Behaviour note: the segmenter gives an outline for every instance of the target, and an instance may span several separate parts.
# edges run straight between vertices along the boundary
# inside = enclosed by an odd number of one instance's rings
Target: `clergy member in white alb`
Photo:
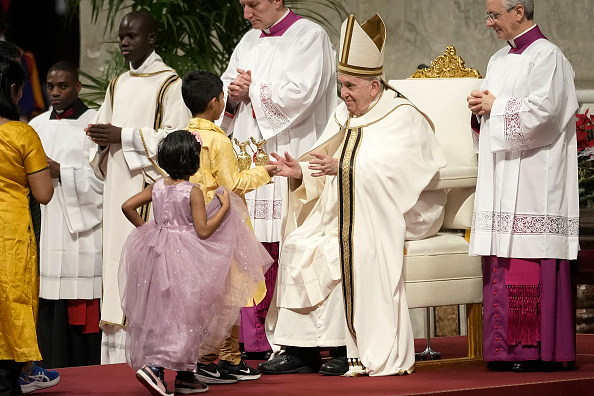
[[[338,73],[343,103],[337,107],[316,147],[298,162],[285,153],[284,158],[274,153],[281,175],[291,177],[292,197],[305,205],[300,214],[288,217],[288,221],[301,219],[307,214],[304,221],[286,237],[280,254],[278,283],[266,323],[272,343],[288,346],[283,354],[258,366],[263,373],[311,372],[319,366],[319,357],[308,351],[313,347],[347,345],[347,357],[335,358],[321,365],[320,373],[333,375],[342,374],[353,376],[365,374],[379,376],[411,373],[415,364],[414,340],[402,275],[404,243],[408,231],[419,239],[435,233],[441,224],[439,215],[415,226],[407,222],[407,217],[420,201],[429,182],[447,162],[428,120],[415,106],[386,83],[383,74],[385,26],[378,14],[360,26],[352,15],[343,23],[341,31]],[[437,197],[443,207],[445,192],[440,190]]]
[[[579,205],[578,198],[576,123],[575,112],[578,106],[574,85],[574,71],[561,50],[547,39],[533,21],[534,5],[533,0],[486,0],[486,22],[507,45],[491,57],[481,89],[472,91],[467,101],[472,112],[478,148],[479,169],[469,253],[483,256],[484,296],[484,342],[483,355],[490,369],[519,371],[554,370],[561,368],[562,362],[575,360],[574,334],[570,279],[570,260],[576,259],[578,251]]]
[[[46,368],[100,364],[99,301],[102,289],[101,281],[102,261],[102,224],[103,182],[96,177],[89,163],[90,150],[96,145],[86,135],[84,129],[96,116],[96,111],[88,108],[78,97],[81,86],[76,65],[63,61],[51,66],[47,76],[47,93],[52,105],[52,109],[34,118],[29,124],[38,132],[46,154],[54,187],[54,198],[46,205],[41,205],[40,270],[40,295],[38,325],[38,341]]]
[[[298,15],[284,6],[284,0],[240,0],[244,10],[244,17],[251,22],[253,29],[244,35],[232,54],[228,67],[222,76],[226,98],[226,111],[222,121],[222,127],[241,143],[253,138],[257,142],[266,140],[264,147],[267,152],[287,152],[296,157],[303,155],[318,139],[337,104],[335,51],[325,30],[317,24]],[[245,195],[254,231],[276,262],[266,273],[266,284],[269,291],[263,301],[255,308],[245,308],[242,312],[241,328],[245,350],[249,352],[262,352],[270,349],[264,330],[264,320],[275,282],[279,247],[282,236],[284,204],[287,194],[287,186],[285,178],[278,178],[274,182]]]
[[[186,127],[190,118],[190,114],[181,97],[181,81],[175,71],[168,67],[154,51],[157,27],[153,18],[147,12],[135,11],[123,16],[118,33],[121,54],[130,64],[130,70],[112,80],[94,124],[86,129],[87,133],[101,148],[94,159],[96,169],[105,179],[103,222],[104,234],[103,295],[101,315],[101,324],[103,332],[102,351],[102,363],[125,363],[125,319],[121,308],[118,284],[118,271],[122,247],[133,226],[123,215],[121,208],[122,202],[165,175],[156,164],[156,155],[159,142],[168,132]],[[149,215],[147,208],[141,213],[145,217]]]

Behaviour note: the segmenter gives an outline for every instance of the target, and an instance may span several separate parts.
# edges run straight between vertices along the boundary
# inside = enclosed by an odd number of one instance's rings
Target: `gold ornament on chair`
[[[240,150],[240,152],[236,154],[238,161],[240,171],[249,170],[251,166],[252,160],[252,155],[248,154],[246,148],[250,145],[249,140],[241,143],[234,137],[234,142]]]
[[[444,54],[434,59],[431,63],[431,67],[417,70],[410,78],[482,78],[479,72],[476,69],[464,67],[465,63],[460,56],[456,55],[456,50],[454,46],[448,46]]]

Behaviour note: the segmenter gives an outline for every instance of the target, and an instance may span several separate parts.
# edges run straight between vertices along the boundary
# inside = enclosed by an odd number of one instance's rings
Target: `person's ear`
[[[374,79],[374,80],[371,81],[371,93],[374,98],[379,92],[380,87],[380,83],[379,81]]]
[[[19,90],[16,84],[11,84],[10,88],[11,92],[11,96],[14,102],[18,98]]]
[[[518,22],[523,20],[525,16],[525,11],[524,6],[523,6],[519,4],[515,6],[512,12],[514,12],[515,17]]]
[[[217,97],[213,97],[209,102],[209,108],[213,111],[215,111],[217,109],[218,99]]]
[[[150,33],[149,36],[148,44],[151,46],[154,46],[156,41],[156,33]]]
[[[75,87],[76,87],[77,94],[80,93],[82,87],[82,83],[79,81],[78,80]]]

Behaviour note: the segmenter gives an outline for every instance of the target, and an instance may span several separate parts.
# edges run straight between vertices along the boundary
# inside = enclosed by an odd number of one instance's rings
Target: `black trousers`
[[[23,363],[21,361],[20,363],[13,360],[0,360],[0,396],[18,396],[22,395],[21,389],[18,383],[18,379],[20,375],[21,371],[23,367]]]
[[[82,334],[82,326],[70,325],[68,315],[68,300],[50,300],[39,298],[39,314],[37,326],[38,343],[43,360],[43,368],[48,369],[79,366],[98,365],[101,361],[101,332],[88,334]]]

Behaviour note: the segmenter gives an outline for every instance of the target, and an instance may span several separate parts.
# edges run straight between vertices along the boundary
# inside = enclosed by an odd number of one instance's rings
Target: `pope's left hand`
[[[310,161],[308,168],[309,169],[315,172],[311,174],[314,177],[328,176],[332,176],[337,175],[338,167],[338,159],[328,155],[321,153],[314,152],[309,153],[316,158]]]

